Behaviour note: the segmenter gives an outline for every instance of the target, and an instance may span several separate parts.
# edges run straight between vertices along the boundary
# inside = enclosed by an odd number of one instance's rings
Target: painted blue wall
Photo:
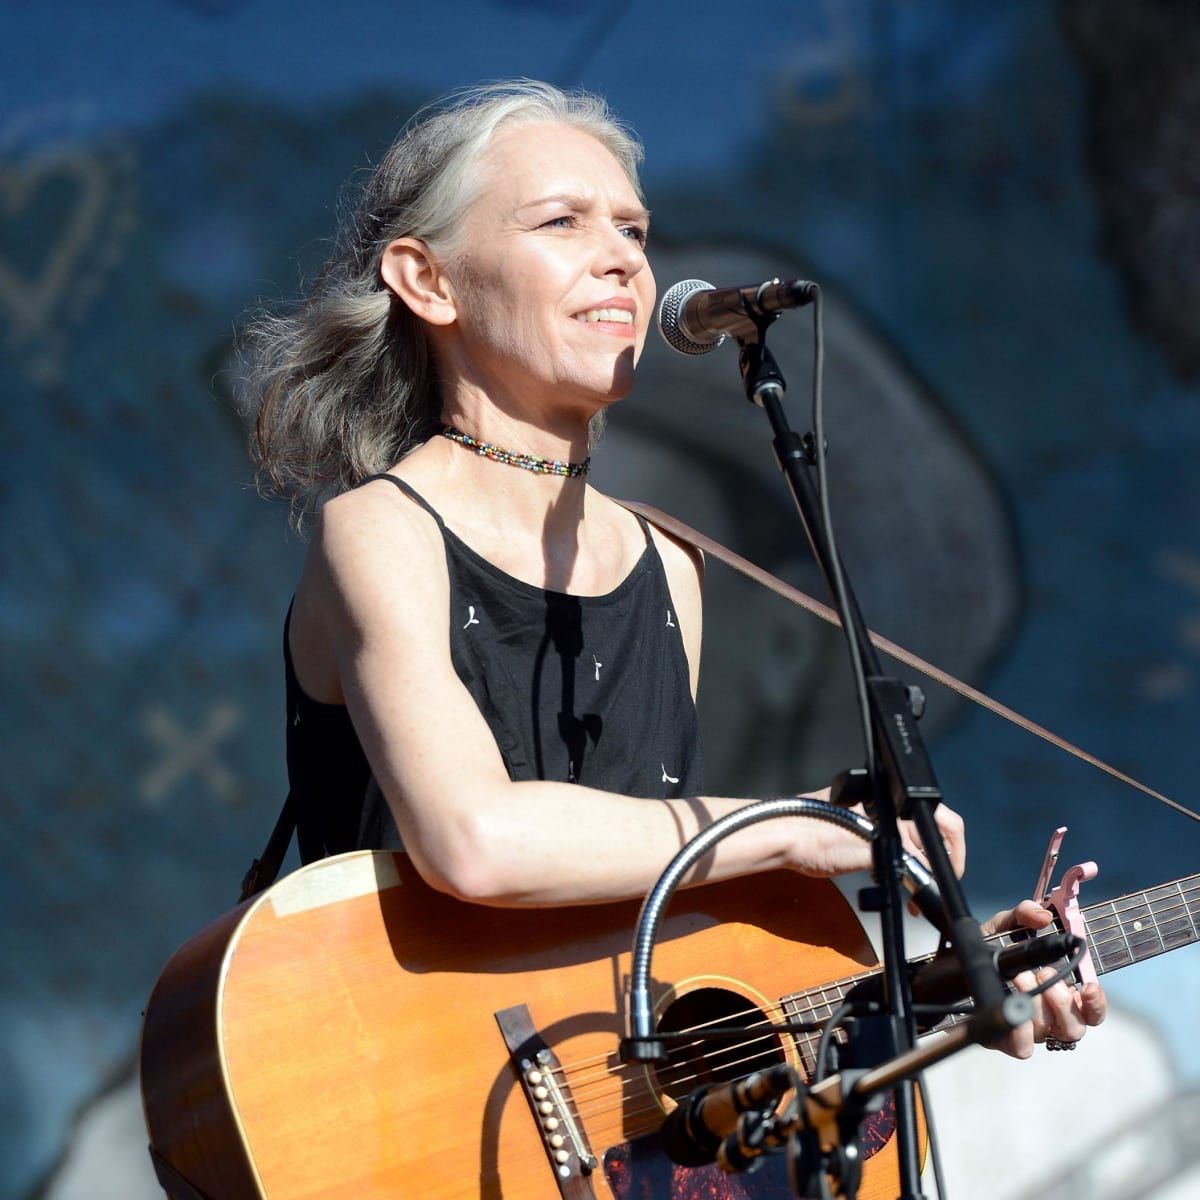
[[[140,1010],[159,965],[186,935],[229,903],[283,796],[279,626],[302,551],[277,508],[257,499],[229,391],[232,326],[250,304],[292,296],[320,262],[344,179],[379,155],[405,117],[434,94],[480,79],[527,75],[600,90],[643,135],[656,232],[685,263],[688,246],[748,244],[806,264],[929,392],[1010,513],[1022,607],[981,682],[994,694],[1188,804],[1200,703],[1200,542],[1196,530],[1200,405],[1159,330],[1141,319],[1105,214],[1101,101],[1077,25],[1095,5],[941,0],[579,5],[521,0],[416,5],[378,0],[128,0],[118,5],[0,4],[0,422],[8,467],[1,482],[0,591],[4,951],[0,959],[0,1192],[28,1195],[55,1165],[75,1112],[131,1063]],[[1071,824],[1067,856],[1101,862],[1095,900],[1198,869],[1197,827],[986,715],[963,712],[944,722],[932,748],[946,792],[969,818],[971,901],[988,909],[1029,888],[1050,828]],[[1125,1002],[1175,1019],[1183,1070],[1200,1074],[1192,1033],[1200,985],[1195,952],[1182,952],[1112,985]],[[887,588],[867,616],[886,631],[905,622],[881,609]],[[1172,259],[1180,279],[1196,284],[1200,260]],[[855,397],[830,395],[830,420]]]

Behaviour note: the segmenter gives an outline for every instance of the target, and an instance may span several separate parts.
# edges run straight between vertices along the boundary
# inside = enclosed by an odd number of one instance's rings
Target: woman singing
[[[294,315],[257,322],[249,387],[258,408],[256,451],[265,477],[302,507],[324,497],[286,627],[288,765],[305,861],[357,847],[403,847],[429,885],[462,900],[497,906],[561,906],[643,895],[686,839],[745,800],[702,796],[695,707],[701,639],[701,563],[695,554],[588,485],[589,451],[606,410],[629,394],[656,298],[647,255],[649,217],[638,184],[639,144],[597,98],[525,81],[482,87],[458,95],[408,126],[370,176],[333,260]],[[721,843],[692,883],[783,867],[822,877],[870,866],[867,845],[832,826],[799,818],[760,823]],[[1039,999],[1036,1020],[1009,1047],[1022,1056],[1048,1035],[1070,1043],[1104,1016],[1104,995],[1094,983],[1079,994],[1061,983]],[[964,867],[963,823],[943,805],[937,818],[957,870]],[[1041,927],[1051,916],[1029,902],[1006,919]]]

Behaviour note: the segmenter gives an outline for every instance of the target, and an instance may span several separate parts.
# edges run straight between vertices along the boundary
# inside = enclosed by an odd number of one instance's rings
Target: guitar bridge
[[[495,1018],[510,1054],[512,1063],[535,1120],[561,1195],[566,1200],[594,1200],[595,1194],[589,1177],[598,1165],[583,1133],[557,1058],[535,1029],[527,1005],[518,1005],[495,1013]]]

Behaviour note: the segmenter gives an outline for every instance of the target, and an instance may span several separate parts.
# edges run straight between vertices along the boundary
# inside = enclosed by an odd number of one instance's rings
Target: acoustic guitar
[[[182,1179],[172,1195],[211,1200],[361,1200],[408,1197],[424,1200],[640,1200],[695,1197],[753,1200],[791,1196],[781,1160],[750,1176],[725,1176],[715,1168],[676,1168],[661,1155],[655,1135],[669,1109],[700,1083],[737,1076],[781,1060],[811,1072],[816,1038],[773,1031],[773,1023],[821,1021],[877,963],[854,912],[831,884],[783,872],[689,889],[674,897],[655,951],[655,997],[660,1029],[703,1031],[704,1025],[745,1025],[744,1043],[680,1042],[663,1068],[622,1063],[617,1054],[637,903],[514,911],[456,902],[426,886],[403,854],[361,851],[310,864],[212,923],[172,956],[154,988],[145,1016],[141,1053],[142,1092],[153,1152]],[[1101,973],[1199,940],[1200,874],[1081,910],[1094,969]],[[897,1194],[892,1112],[886,1107],[872,1117],[864,1139],[863,1200]]]

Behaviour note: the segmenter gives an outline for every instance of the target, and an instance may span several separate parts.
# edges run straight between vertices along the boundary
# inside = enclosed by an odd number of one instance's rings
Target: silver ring
[[[1053,1037],[1047,1037],[1044,1044],[1048,1051],[1074,1051],[1078,1044],[1078,1040],[1070,1041],[1066,1041]]]

